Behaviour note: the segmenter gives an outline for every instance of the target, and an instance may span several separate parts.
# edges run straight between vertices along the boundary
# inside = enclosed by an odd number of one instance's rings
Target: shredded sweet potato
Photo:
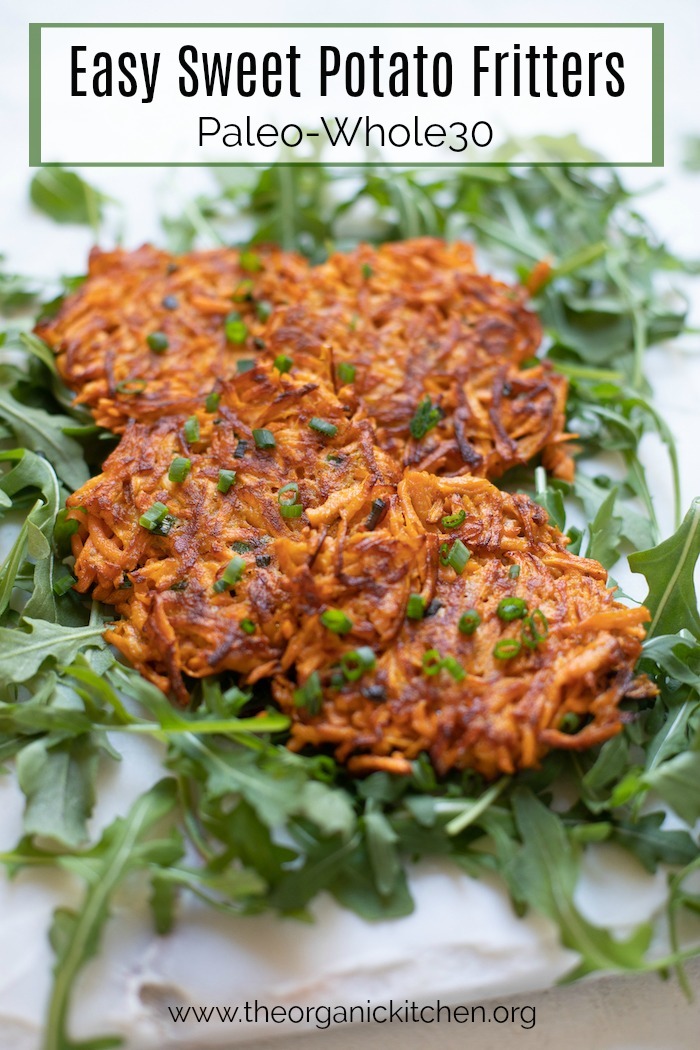
[[[290,747],[328,747],[356,774],[378,769],[405,774],[418,753],[428,752],[438,772],[470,767],[489,777],[537,765],[550,748],[588,748],[620,731],[623,699],[649,695],[650,683],[634,674],[649,613],[617,604],[599,563],[568,553],[567,541],[532,500],[498,490],[488,479],[539,454],[550,470],[572,475],[564,430],[566,381],[532,357],[540,339],[539,323],[524,305],[523,294],[476,272],[470,247],[425,239],[335,255],[311,269],[295,256],[267,248],[251,258],[232,251],[193,253],[176,260],[151,248],[93,256],[88,281],[39,332],[56,349],[60,372],[102,423],[124,434],[100,473],[69,499],[70,516],[80,523],[73,540],[77,589],[113,606],[120,617],[105,636],[148,678],[186,704],[192,680],[223,671],[238,672],[244,685],[269,678],[276,701],[292,720]],[[233,343],[224,329],[233,294],[242,324]],[[154,331],[164,333],[168,347],[154,352],[146,338]],[[503,618],[502,599],[516,599],[517,617]]]

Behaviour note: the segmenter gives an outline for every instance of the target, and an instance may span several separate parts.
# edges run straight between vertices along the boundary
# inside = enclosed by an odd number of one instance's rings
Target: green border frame
[[[74,161],[50,162],[41,160],[41,31],[45,28],[317,28],[612,28],[643,28],[652,30],[652,160],[644,162],[584,161],[574,163],[578,167],[664,167],[664,22],[562,23],[519,22],[511,23],[190,23],[132,23],[29,23],[29,167],[58,167],[66,164],[83,167],[261,167],[260,162],[227,161],[215,162],[88,162]],[[282,167],[312,166],[357,167],[372,166],[403,169],[457,167],[503,167],[505,162],[487,161],[428,161],[409,164],[398,162],[272,161],[268,163]],[[509,166],[562,167],[571,166],[571,162],[557,161],[508,162]]]

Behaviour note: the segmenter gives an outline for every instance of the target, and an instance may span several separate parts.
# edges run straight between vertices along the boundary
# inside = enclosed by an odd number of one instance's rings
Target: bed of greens
[[[405,778],[379,773],[355,781],[327,755],[299,756],[284,748],[287,720],[261,695],[241,691],[230,675],[201,681],[190,710],[176,710],[161,692],[119,661],[101,639],[111,611],[85,602],[71,590],[70,523],[63,512],[65,497],[95,472],[116,440],[76,407],[55,371],[52,353],[29,332],[36,314],[52,310],[81,279],[67,276],[58,290],[0,269],[0,344],[0,511],[16,538],[0,569],[0,758],[26,797],[23,836],[1,859],[9,877],[32,865],[68,870],[85,884],[79,908],[56,910],[49,934],[56,962],[45,1035],[46,1050],[72,1050],[68,1015],[75,977],[97,952],[116,889],[135,871],[149,882],[155,929],[165,934],[177,920],[179,895],[191,892],[221,911],[252,915],[267,909],[303,920],[314,897],[323,891],[368,920],[407,914],[413,906],[407,873],[412,860],[426,855],[447,857],[471,876],[496,872],[508,887],[517,914],[533,909],[555,921],[563,944],[579,954],[570,979],[595,971],[676,971],[688,991],[682,964],[700,948],[680,944],[679,924],[700,902],[692,877],[700,868],[700,848],[694,827],[700,819],[700,620],[693,576],[700,553],[700,499],[681,508],[677,459],[671,430],[652,405],[645,375],[645,350],[684,331],[686,303],[672,291],[674,275],[699,272],[699,266],[671,255],[638,214],[637,203],[610,168],[511,167],[516,146],[501,167],[389,172],[378,168],[272,167],[252,174],[217,168],[211,194],[192,200],[179,216],[163,218],[163,244],[176,251],[238,240],[244,222],[246,243],[275,242],[321,260],[329,248],[429,234],[475,241],[493,269],[539,286],[534,303],[547,332],[546,354],[570,380],[569,429],[580,435],[577,478],[573,485],[548,480],[541,468],[513,473],[503,483],[530,492],[564,531],[572,512],[588,525],[568,528],[573,548],[611,567],[622,556],[647,580],[651,619],[640,667],[659,685],[659,697],[642,705],[621,734],[588,754],[550,753],[540,769],[488,784],[469,772],[438,781],[425,756]],[[644,923],[623,941],[583,917],[574,902],[580,860],[588,842],[618,843],[649,872],[666,865],[668,952],[649,952],[654,928]],[[124,735],[153,736],[163,748],[162,778],[93,842],[87,833],[100,767],[118,761]],[[93,225],[97,237],[104,212],[119,207],[71,171],[40,169],[30,188],[34,205],[57,221]],[[676,532],[662,538],[639,449],[650,431],[665,443],[675,498]],[[82,1050],[118,1045],[118,1038],[80,1042]],[[564,782],[568,807],[549,805]]]

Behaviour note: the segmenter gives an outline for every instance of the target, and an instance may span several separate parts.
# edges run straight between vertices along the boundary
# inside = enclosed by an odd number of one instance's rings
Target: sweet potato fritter
[[[188,422],[183,416],[167,416],[154,425],[132,423],[99,474],[69,498],[68,505],[81,528],[73,538],[77,589],[113,606],[122,617],[106,635],[145,676],[187,700],[182,674],[199,677],[227,669],[244,673],[251,681],[271,673],[293,634],[304,596],[280,570],[276,539],[305,534],[304,554],[308,563],[325,535],[367,521],[374,501],[394,490],[397,468],[373,445],[371,427],[364,421],[348,422],[340,402],[314,383],[299,383],[259,367],[222,386],[218,408],[210,413],[200,409]],[[155,505],[163,509],[153,531],[139,522]],[[170,480],[171,467],[177,477],[185,473],[184,481]]]
[[[624,720],[618,706],[625,697],[648,695],[649,683],[633,674],[649,614],[644,608],[629,609],[614,601],[601,564],[566,552],[566,539],[548,523],[546,513],[526,496],[503,493],[485,480],[469,477],[450,479],[406,471],[384,526],[413,550],[419,580],[414,593],[423,599],[424,616],[412,620],[402,591],[366,660],[366,671],[357,675],[358,658],[347,655],[367,644],[363,623],[356,631],[352,602],[335,592],[332,606],[347,614],[352,626],[342,635],[325,628],[317,615],[305,615],[291,644],[296,676],[277,676],[273,692],[281,707],[293,718],[291,747],[332,745],[338,759],[356,773],[380,769],[409,773],[411,759],[426,750],[439,774],[456,768],[472,768],[489,777],[536,765],[550,748],[585,749],[618,733]],[[469,554],[461,573],[445,561],[457,540]],[[460,521],[458,527],[446,528],[444,520]]]
[[[364,245],[350,253],[333,253],[325,264],[310,269],[298,256],[271,248],[242,253],[227,249],[174,257],[146,245],[135,252],[93,252],[87,281],[37,333],[57,352],[59,373],[101,424],[120,433],[129,417],[152,422],[165,413],[194,410],[217,380],[234,377],[241,359],[288,357],[296,368],[312,372],[350,405],[362,407],[375,423],[378,444],[405,465],[447,475],[467,473],[493,478],[541,453],[548,470],[570,479],[573,467],[564,442],[566,380],[533,357],[542,337],[538,320],[524,305],[525,293],[476,272],[471,247],[424,238],[374,248]]]
[[[308,267],[300,256],[271,247],[243,253],[230,249],[192,252],[178,257],[146,245],[133,252],[92,250],[87,278],[80,288],[66,299],[55,317],[37,326],[36,332],[56,352],[58,369],[66,384],[78,393],[77,403],[88,405],[99,425],[120,433],[130,418],[153,421],[168,413],[187,411],[202,403],[216,379],[235,375],[238,361],[258,357],[268,314],[276,304],[294,302],[301,294]]]
[[[602,565],[567,552],[567,540],[528,497],[501,492],[487,480],[539,454],[550,471],[571,476],[564,426],[566,382],[533,357],[542,333],[521,292],[476,272],[470,247],[422,239],[333,255],[319,268],[272,248],[257,253],[197,252],[175,259],[153,248],[93,255],[88,281],[39,332],[57,350],[59,370],[99,422],[124,435],[101,472],[70,498],[77,590],[114,607],[120,618],[105,635],[148,679],[186,704],[189,680],[233,670],[248,684],[270,678],[277,703],[292,717],[290,747],[328,747],[355,773],[381,769],[405,774],[418,753],[427,751],[438,773],[470,767],[488,777],[536,766],[550,748],[583,749],[608,739],[622,727],[621,701],[650,694],[650,683],[634,674],[648,612],[615,603]]]

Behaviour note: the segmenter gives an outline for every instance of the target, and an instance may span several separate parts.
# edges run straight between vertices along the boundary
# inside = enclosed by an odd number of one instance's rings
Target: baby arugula
[[[691,951],[679,949],[682,914],[700,908],[690,877],[700,866],[700,850],[691,828],[700,818],[700,626],[693,576],[700,552],[700,501],[695,501],[677,532],[662,543],[638,447],[649,431],[666,443],[677,495],[677,461],[671,431],[649,402],[643,367],[646,347],[683,331],[686,305],[659,281],[667,274],[697,269],[674,257],[650,232],[615,172],[591,169],[514,167],[383,173],[375,168],[350,174],[323,167],[268,168],[253,176],[217,168],[218,188],[163,222],[173,248],[224,241],[245,221],[247,244],[273,240],[319,260],[331,246],[428,234],[475,238],[491,265],[517,271],[533,290],[547,333],[547,356],[570,380],[569,420],[580,451],[574,485],[551,481],[541,467],[504,480],[528,489],[564,530],[568,506],[579,504],[589,525],[584,531],[569,527],[572,546],[612,566],[623,550],[648,583],[652,620],[640,667],[658,684],[659,696],[631,713],[623,733],[596,750],[578,755],[551,753],[540,768],[488,785],[469,771],[438,780],[425,755],[414,762],[411,776],[352,779],[327,755],[292,755],[284,745],[288,723],[262,692],[243,692],[225,675],[198,684],[190,710],[178,710],[138,673],[118,663],[101,638],[106,614],[71,591],[70,524],[62,508],[68,491],[84,482],[107,452],[105,437],[72,403],[46,347],[33,336],[6,333],[18,365],[0,365],[0,515],[15,526],[15,539],[0,569],[0,756],[26,796],[23,839],[0,858],[9,873],[38,865],[71,871],[85,884],[79,908],[57,910],[50,935],[56,961],[45,1035],[46,1050],[75,1050],[68,1026],[74,979],[97,951],[124,877],[148,891],[156,930],[163,934],[175,925],[181,893],[193,894],[224,913],[253,914],[266,910],[307,919],[315,896],[324,891],[368,920],[406,914],[413,908],[407,869],[420,856],[446,857],[472,876],[495,872],[509,889],[517,914],[533,908],[557,924],[563,944],[579,955],[569,979],[597,970],[641,972],[681,965]],[[622,941],[584,917],[574,904],[581,852],[604,840],[625,849],[648,871],[670,866],[667,915],[672,952],[663,958],[650,951],[652,926],[644,924]],[[168,773],[93,841],[88,833],[100,768],[119,759],[121,738],[150,737]],[[34,176],[34,205],[58,220],[97,224],[106,199],[75,173],[56,169]],[[36,302],[36,284],[1,274],[0,307],[10,312]],[[570,809],[554,812],[549,801],[563,778],[569,787]],[[598,454],[616,454],[617,463],[601,476]],[[93,1050],[119,1043],[109,1036],[79,1044]],[[662,802],[687,824],[668,828]]]

